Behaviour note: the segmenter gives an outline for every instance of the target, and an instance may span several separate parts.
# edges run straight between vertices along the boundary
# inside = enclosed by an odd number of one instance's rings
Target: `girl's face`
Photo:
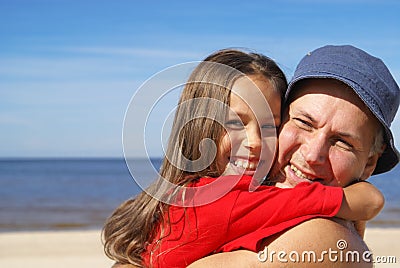
[[[246,175],[255,176],[260,179],[266,176],[273,162],[277,143],[277,129],[280,125],[281,121],[281,95],[275,90],[270,81],[261,75],[253,75],[240,78],[233,85],[230,98],[230,109],[226,116],[224,128],[225,132],[219,145],[217,157],[217,166],[223,175]]]

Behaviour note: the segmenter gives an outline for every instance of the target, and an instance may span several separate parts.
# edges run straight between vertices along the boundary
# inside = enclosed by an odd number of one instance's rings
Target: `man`
[[[279,148],[277,160],[271,173],[278,187],[292,187],[301,182],[307,181],[318,182],[328,185],[344,187],[359,180],[365,180],[372,175],[390,171],[399,161],[399,154],[394,145],[393,137],[390,127],[399,106],[399,87],[382,61],[353,46],[325,46],[307,54],[300,62],[290,83],[286,96],[288,108],[285,117],[285,122],[279,134]],[[353,267],[372,267],[371,257],[366,246],[352,224],[344,222],[325,219],[314,219],[299,225],[281,234],[266,239],[261,247],[267,246],[264,251],[258,254],[250,251],[240,251],[213,255],[195,263],[190,267]],[[296,259],[296,254],[309,253],[316,252],[316,261]],[[276,253],[283,251],[279,259],[276,254],[271,256],[272,251]],[[358,230],[362,235],[365,225]]]

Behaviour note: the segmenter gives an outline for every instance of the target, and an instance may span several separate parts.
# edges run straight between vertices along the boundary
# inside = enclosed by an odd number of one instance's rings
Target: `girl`
[[[216,52],[208,57],[193,71],[182,93],[176,113],[165,158],[161,167],[159,180],[135,198],[122,204],[107,221],[104,228],[105,250],[109,257],[123,264],[132,264],[139,267],[184,267],[197,260],[212,253],[230,251],[241,248],[257,251],[259,243],[262,239],[313,217],[340,217],[350,220],[366,220],[378,213],[383,199],[378,190],[366,183],[359,183],[346,188],[328,187],[317,184],[302,183],[292,189],[284,189],[268,186],[258,186],[260,178],[266,175],[275,155],[276,129],[280,124],[281,103],[287,84],[284,74],[272,60],[262,55],[229,49]],[[211,144],[205,144],[211,140],[215,146],[216,151]],[[266,100],[269,104],[270,112],[266,104]],[[168,187],[170,182],[175,187]]]

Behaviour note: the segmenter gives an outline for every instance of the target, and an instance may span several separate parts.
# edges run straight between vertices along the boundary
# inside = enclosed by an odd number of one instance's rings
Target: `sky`
[[[273,58],[290,78],[299,60],[309,51],[327,44],[352,44],[380,58],[386,63],[396,80],[400,81],[400,2],[395,0],[329,0],[325,1],[305,0],[253,1],[169,1],[41,0],[0,0],[0,157],[123,157],[122,133],[125,113],[134,94],[153,76],[166,68],[182,63],[201,60],[216,50],[229,47],[250,49]],[[147,138],[150,156],[162,156],[162,150],[156,141]],[[393,128],[396,146],[400,147],[400,116],[396,116]],[[137,140],[138,147],[142,145],[143,131],[139,125],[137,133],[132,133],[132,139]],[[165,105],[174,106],[176,99],[165,99]],[[148,133],[157,132],[157,128],[149,126]],[[142,157],[143,151],[138,149],[137,156]],[[138,113],[137,117],[142,118],[147,115]]]

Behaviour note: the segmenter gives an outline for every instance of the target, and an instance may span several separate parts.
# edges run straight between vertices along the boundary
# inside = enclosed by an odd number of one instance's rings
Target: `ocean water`
[[[0,159],[0,232],[32,230],[46,230],[97,229],[102,227],[105,220],[121,202],[138,194],[141,190],[131,176],[123,159]],[[384,210],[373,220],[369,222],[369,227],[400,227],[400,171],[399,166],[389,173],[370,178],[370,180],[385,194],[386,202]],[[144,159],[137,159],[134,165],[138,176],[152,180],[150,173],[142,168]],[[161,165],[161,159],[151,159],[156,169]]]

